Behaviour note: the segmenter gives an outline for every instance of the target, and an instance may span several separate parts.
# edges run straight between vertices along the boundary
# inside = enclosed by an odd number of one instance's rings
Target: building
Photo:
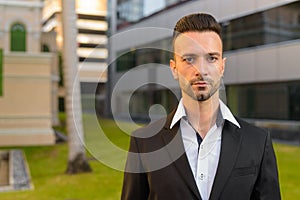
[[[41,26],[41,20],[43,4],[41,0],[12,0],[8,1],[0,1],[0,52],[1,56],[0,63],[1,78],[0,87],[0,146],[33,145],[49,145],[55,143],[55,135],[52,127],[58,123],[57,96],[58,81],[57,70],[57,57],[55,53],[42,53],[42,40],[43,36]]]
[[[107,80],[107,76],[106,72],[107,66],[106,62],[107,56],[107,38],[106,34],[107,30],[106,13],[107,15],[106,0],[89,0],[88,2],[83,0],[76,0],[76,8],[78,33],[77,37],[78,47],[77,51],[79,60],[78,73],[78,77],[81,83],[82,101],[83,111],[95,112],[95,108],[93,104],[90,104],[91,100],[95,98],[96,94],[97,104],[104,104],[105,92],[105,84]],[[62,11],[61,0],[45,0],[42,18],[43,32],[50,34],[52,33],[56,34],[56,43],[58,47],[58,51],[62,52],[63,37],[62,22]],[[64,91],[63,87],[60,87],[60,105],[62,111],[63,109],[63,103]],[[98,112],[102,112],[103,107],[97,106]],[[46,44],[51,46],[51,43]]]
[[[173,79],[168,69],[169,59],[172,54],[171,41],[172,30],[177,20],[187,14],[198,12],[207,12],[215,16],[223,26],[223,35],[224,51],[227,61],[224,79],[227,103],[236,115],[262,126],[277,128],[300,133],[300,58],[297,54],[300,50],[300,1],[290,0],[268,0],[264,1],[256,0],[250,1],[242,0],[203,0],[199,1],[185,0],[161,1],[150,6],[148,0],[115,0],[110,6],[119,12],[115,15],[110,11],[111,28],[110,43],[109,91],[111,108],[111,112],[114,117],[129,118],[148,118],[149,112],[153,117],[158,116],[174,107],[179,96],[178,85]],[[139,10],[144,12],[133,12],[127,7],[134,4],[131,9]],[[162,105],[164,109],[159,106],[152,106],[156,104]]]

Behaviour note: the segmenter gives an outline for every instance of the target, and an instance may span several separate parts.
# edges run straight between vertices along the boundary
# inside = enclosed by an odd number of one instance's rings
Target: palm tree
[[[76,78],[78,61],[77,52],[77,39],[76,41],[77,32],[76,21],[77,17],[75,9],[75,0],[62,0],[62,11],[63,33],[64,42],[63,45],[64,79],[66,94],[66,111],[67,121],[68,143],[69,147],[68,162],[66,173],[73,174],[83,172],[87,172],[92,171],[86,158],[84,144],[84,135],[82,121],[81,98],[80,87],[78,78]]]

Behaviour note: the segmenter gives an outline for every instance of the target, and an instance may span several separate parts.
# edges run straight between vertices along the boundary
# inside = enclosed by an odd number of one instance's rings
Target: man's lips
[[[194,81],[193,80],[192,85],[205,87],[206,86],[208,85],[208,82],[204,81]]]

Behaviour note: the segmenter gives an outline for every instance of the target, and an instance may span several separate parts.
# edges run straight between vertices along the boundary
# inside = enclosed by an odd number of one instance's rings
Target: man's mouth
[[[204,81],[194,81],[193,80],[192,85],[195,85],[201,87],[206,87],[208,84],[208,82]]]

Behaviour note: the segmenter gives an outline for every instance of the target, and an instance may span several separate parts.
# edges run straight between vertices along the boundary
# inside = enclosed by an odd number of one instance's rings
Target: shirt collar
[[[233,115],[228,107],[220,100],[219,99],[220,103],[220,107],[221,113],[223,117],[224,120],[228,120],[229,121],[235,125],[239,128],[241,128],[240,124],[238,123],[236,119]]]
[[[240,125],[235,118],[227,106],[220,100],[219,99],[220,105],[220,115],[217,117],[221,117],[225,120],[227,120],[229,121],[235,125],[240,128]],[[182,118],[186,118],[186,114],[182,99],[179,102],[177,109],[173,117],[170,127],[171,130],[175,124]]]
[[[171,130],[175,124],[182,118],[186,117],[186,113],[183,105],[182,98],[181,99],[177,107],[177,109],[173,117],[170,127]]]

